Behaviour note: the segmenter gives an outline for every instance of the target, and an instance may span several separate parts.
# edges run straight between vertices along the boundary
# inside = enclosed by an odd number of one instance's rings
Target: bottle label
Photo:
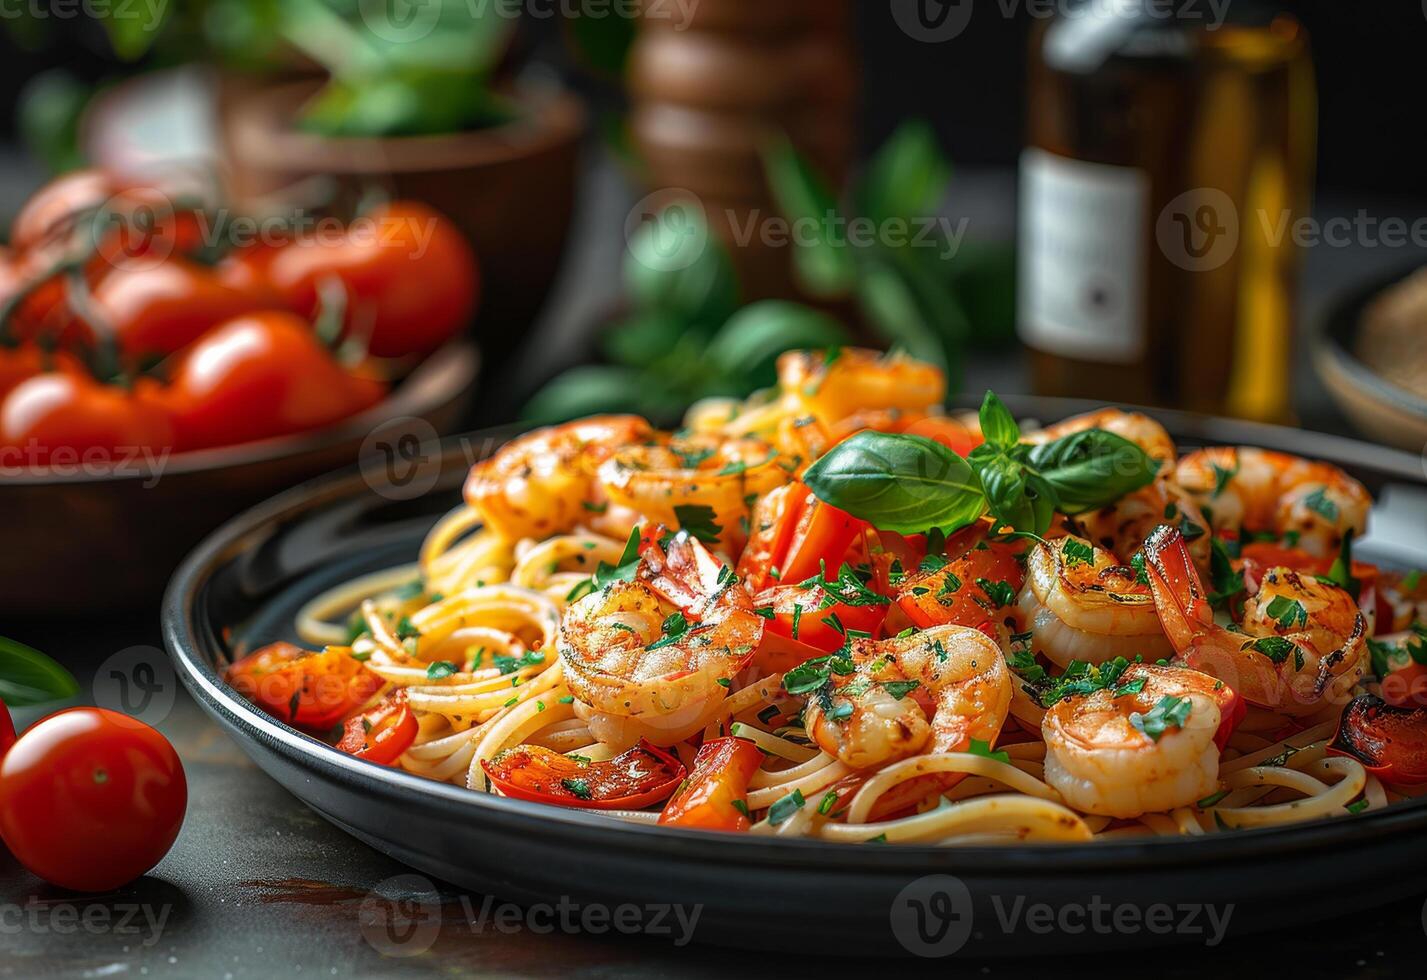
[[[1020,335],[1025,344],[1049,353],[1091,361],[1132,362],[1142,355],[1146,344],[1144,313],[1147,262],[1144,253],[1150,190],[1148,175],[1137,169],[1076,161],[1033,148],[1024,151],[1021,162],[1018,316]]]

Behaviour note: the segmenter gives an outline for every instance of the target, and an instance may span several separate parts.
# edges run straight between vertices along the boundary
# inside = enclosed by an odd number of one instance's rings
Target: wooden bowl
[[[1427,450],[1427,399],[1388,381],[1356,356],[1356,342],[1364,313],[1383,292],[1401,281],[1414,270],[1405,270],[1357,288],[1333,306],[1314,337],[1313,356],[1315,366],[1335,402],[1359,430],[1378,442],[1420,454]]]
[[[234,96],[223,128],[233,187],[240,200],[280,197],[314,177],[328,178],[354,194],[381,185],[394,196],[422,200],[449,217],[469,238],[481,264],[482,296],[476,327],[487,362],[500,364],[522,338],[549,294],[560,265],[574,211],[578,153],[586,119],[581,101],[566,91],[514,92],[523,114],[515,121],[488,129],[447,135],[376,138],[333,138],[300,131],[292,125],[296,113],[321,85],[319,80],[260,87]]]
[[[478,349],[468,341],[457,341],[436,352],[400,383],[383,403],[329,428],[236,446],[177,454],[151,464],[117,465],[118,472],[0,475],[0,535],[6,543],[7,558],[0,566],[0,615],[84,614],[124,610],[157,601],[178,562],[204,535],[235,514],[280,491],[318,475],[355,463],[362,456],[433,439],[456,428],[469,399],[479,365]]]

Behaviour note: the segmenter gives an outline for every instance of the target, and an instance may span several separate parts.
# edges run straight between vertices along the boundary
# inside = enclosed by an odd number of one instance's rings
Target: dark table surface
[[[819,961],[791,935],[786,956],[673,946],[665,939],[499,930],[477,924],[484,899],[441,886],[440,927],[430,948],[410,956],[388,956],[362,927],[362,909],[403,867],[328,824],[255,769],[236,744],[216,729],[177,686],[160,649],[156,608],[122,618],[5,622],[0,631],[64,660],[82,681],[84,701],[111,702],[116,694],[108,677],[117,654],[130,670],[140,659],[154,664],[158,681],[177,694],[172,708],[153,719],[178,748],[189,777],[190,803],[185,826],[172,852],[148,877],[110,896],[77,896],[50,888],[21,870],[0,850],[0,977],[56,977],[485,976],[725,976],[754,969],[761,975],[864,971],[869,964]],[[1420,975],[1426,944],[1423,901],[1417,898],[1359,915],[1310,924],[1279,934],[1228,940],[1216,948],[1164,948],[1109,967],[1104,957],[1059,958],[1052,969],[1191,977],[1246,974],[1341,978]],[[609,168],[591,169],[566,274],[547,314],[528,337],[532,349],[557,352],[578,350],[583,330],[616,297],[622,220],[631,198]],[[1304,322],[1311,322],[1335,293],[1363,278],[1425,257],[1358,249],[1323,249],[1309,255],[1304,294]],[[963,178],[960,201],[985,213],[978,227],[1010,229],[1011,176],[994,174]],[[967,962],[911,961],[895,969],[969,975],[1044,976],[1048,964],[1030,961]],[[1329,430],[1345,428],[1304,363],[1296,398],[1304,425]],[[1023,375],[1015,356],[974,362],[972,382],[1016,391]],[[1316,918],[1335,900],[1332,895],[1300,895],[1285,881],[1284,902],[1304,903],[1305,919]],[[527,384],[548,366],[548,357],[504,378],[509,385]],[[1388,206],[1379,213],[1413,215],[1412,210]],[[1349,214],[1354,207],[1342,202],[1324,207]]]

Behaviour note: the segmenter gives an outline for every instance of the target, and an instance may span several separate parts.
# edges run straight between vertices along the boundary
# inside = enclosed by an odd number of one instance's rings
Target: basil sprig
[[[1044,536],[1056,512],[1074,515],[1098,509],[1152,482],[1159,464],[1132,442],[1102,429],[1087,429],[1038,446],[1022,443],[1018,423],[994,393],[988,391],[979,414],[985,443],[963,458],[935,441],[923,437],[864,431],[836,446],[807,471],[803,480],[819,499],[887,531],[913,535],[935,528],[950,534],[990,513],[1003,527]]]

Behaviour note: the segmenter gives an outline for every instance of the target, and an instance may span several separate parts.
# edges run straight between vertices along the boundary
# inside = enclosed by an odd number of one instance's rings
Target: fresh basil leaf
[[[985,395],[979,413],[979,418],[983,436],[987,443],[998,448],[1007,449],[1019,444],[1021,437],[1021,430],[1013,415],[993,392],[988,390]]]
[[[932,527],[950,531],[965,527],[983,516],[987,500],[969,462],[933,440],[916,436],[863,431],[837,445],[805,473],[804,482],[820,500],[873,524],[879,529],[907,534],[921,533]]]
[[[1098,509],[1152,482],[1160,465],[1135,444],[1115,434],[1099,429],[1090,429],[1038,446],[1017,448],[1025,463],[1042,476],[1053,491],[1060,511],[1072,515]]]
[[[26,706],[73,697],[79,690],[79,685],[69,671],[47,656],[18,641],[0,637],[0,702],[13,707]]]
[[[1355,600],[1359,598],[1361,590],[1361,582],[1352,575],[1352,548],[1354,532],[1350,527],[1344,534],[1338,555],[1330,567],[1327,577],[1330,581],[1349,592]]]

